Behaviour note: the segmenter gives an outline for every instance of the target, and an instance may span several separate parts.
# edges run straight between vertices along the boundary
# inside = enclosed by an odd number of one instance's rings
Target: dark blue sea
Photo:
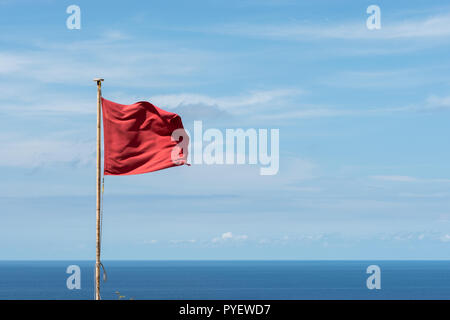
[[[102,284],[102,299],[274,299],[450,299],[450,261],[253,261],[103,261],[108,277],[106,282]],[[92,299],[94,294],[94,263],[89,261],[2,261],[0,265],[0,299]],[[367,289],[366,282],[368,276],[366,270],[369,265],[378,265],[381,270],[381,289]],[[68,289],[66,283],[68,276],[66,270],[69,265],[79,265],[81,272],[81,289]]]

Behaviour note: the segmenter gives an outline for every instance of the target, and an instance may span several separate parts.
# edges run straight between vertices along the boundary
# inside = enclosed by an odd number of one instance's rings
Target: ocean
[[[102,284],[102,299],[109,299],[232,299],[429,299],[450,299],[450,261],[213,261],[103,261],[107,274],[107,281]],[[90,261],[0,261],[0,299],[94,299],[94,263]],[[379,265],[381,272],[381,289],[368,289],[366,283],[368,276],[366,270],[369,265]],[[81,288],[69,290],[66,283],[70,275],[66,272],[68,265],[78,265],[80,269],[80,280]]]

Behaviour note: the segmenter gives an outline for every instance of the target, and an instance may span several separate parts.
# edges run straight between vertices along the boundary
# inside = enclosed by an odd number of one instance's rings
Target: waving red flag
[[[140,174],[186,164],[187,154],[188,138],[179,115],[165,111],[148,102],[139,102],[129,105],[122,105],[102,98],[104,137],[104,175],[123,175]]]

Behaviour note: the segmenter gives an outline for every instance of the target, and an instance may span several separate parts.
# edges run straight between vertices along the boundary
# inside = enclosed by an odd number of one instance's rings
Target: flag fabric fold
[[[104,137],[104,175],[128,175],[145,173],[182,165],[186,163],[189,139],[178,114],[165,111],[148,102],[143,101],[128,105],[119,104],[102,98],[103,125]]]

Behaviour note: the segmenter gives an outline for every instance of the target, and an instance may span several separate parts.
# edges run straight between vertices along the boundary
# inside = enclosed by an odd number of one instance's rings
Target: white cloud
[[[306,108],[299,108],[286,112],[279,113],[273,114],[263,114],[258,117],[265,120],[272,120],[295,119],[323,118],[331,117],[350,116],[365,115],[374,111],[379,112],[377,111],[368,109],[364,110],[341,109],[333,108],[315,108],[308,107]]]
[[[272,102],[278,99],[296,96],[302,93],[302,91],[298,89],[276,89],[272,90],[253,91],[243,95],[238,96],[212,97],[207,95],[187,93],[152,96],[152,102],[167,108],[174,108],[183,105],[193,105],[200,104],[204,105],[215,106],[228,111],[247,111],[242,107],[256,106],[260,108],[264,105]]]
[[[327,25],[314,25],[306,23],[274,24],[255,25],[247,24],[237,24],[206,28],[207,32],[263,38],[294,40],[302,41],[314,39],[364,40],[379,39],[389,40],[419,38],[442,38],[450,36],[450,14],[442,14],[420,19],[406,19],[400,22],[396,22],[383,20],[382,28],[379,30],[368,30],[363,20],[358,22],[343,22],[339,24]]]
[[[176,245],[181,244],[192,244],[198,242],[194,239],[189,239],[191,240],[170,240],[169,243],[172,244]]]
[[[158,240],[153,239],[151,240],[147,240],[142,243],[146,244],[154,244],[158,243]]]
[[[433,95],[427,99],[427,107],[431,109],[450,109],[450,96],[440,97]]]
[[[450,193],[446,192],[437,192],[435,193],[400,193],[399,195],[400,197],[413,198],[425,199],[430,198],[446,198],[450,196]]]
[[[325,76],[319,80],[319,84],[324,84],[330,87],[367,89],[384,88],[390,89],[397,88],[403,88],[422,87],[426,85],[440,84],[449,82],[448,78],[445,73],[440,72],[434,67],[415,67],[413,68],[407,68],[367,70],[353,70],[339,71]],[[441,68],[445,68],[443,65]]]
[[[216,237],[212,239],[212,242],[215,243],[225,242],[232,241],[244,241],[248,239],[248,236],[246,235],[235,235],[231,232],[224,232],[220,237]]]
[[[77,163],[84,165],[95,162],[95,142],[78,142],[48,138],[23,138],[5,137],[0,139],[0,147],[3,151],[0,160],[0,166],[19,167],[33,168],[44,165],[52,165],[56,163]]]
[[[423,102],[417,105],[410,105],[395,107],[384,107],[380,108],[374,107],[366,108],[365,106],[361,106],[361,108],[355,109],[331,107],[308,105],[296,104],[296,106],[288,108],[288,111],[275,113],[271,114],[267,113],[263,113],[255,116],[256,119],[269,120],[273,121],[278,120],[303,119],[318,118],[341,117],[370,116],[385,116],[397,113],[430,112],[450,109],[450,97],[444,97],[430,96]]]
[[[370,176],[371,179],[376,180],[382,181],[401,182],[418,182],[429,183],[427,182],[436,183],[446,183],[450,182],[450,179],[444,178],[437,178],[421,179],[414,177],[410,176],[394,175],[376,175],[374,176]],[[434,194],[434,196],[443,196],[443,194]]]
[[[414,182],[418,181],[418,179],[408,176],[392,175],[386,176],[388,175],[378,175],[376,176],[371,176],[372,179],[377,180],[383,181],[402,182]]]
[[[231,232],[225,232],[227,233],[223,233],[221,237],[223,240],[231,239],[233,236]]]
[[[442,242],[450,242],[450,234],[445,234],[441,236],[440,239]]]
[[[162,45],[139,41],[129,41],[127,36],[118,31],[112,31],[99,37],[81,41],[46,42],[26,41],[27,49],[15,50],[0,50],[0,84],[0,100],[1,110],[18,114],[22,112],[81,113],[95,113],[95,85],[91,79],[97,75],[105,78],[105,85],[110,90],[116,86],[123,88],[136,88],[187,87],[208,80],[193,81],[192,75],[198,76],[203,67],[213,71],[220,54],[194,49],[179,49],[168,44]],[[146,92],[146,100],[150,99],[150,94]],[[92,90],[86,90],[91,85]]]
[[[30,63],[30,59],[26,57],[20,56],[15,55],[17,54],[5,53],[1,53],[0,51],[0,74],[8,74],[16,72],[22,69],[28,67],[26,66]]]
[[[413,232],[403,232],[383,233],[376,235],[374,239],[385,241],[400,241],[404,242],[415,241],[422,241],[426,240],[431,241],[442,241],[442,238],[445,238],[445,235],[441,235],[439,232],[429,231],[415,231]]]

